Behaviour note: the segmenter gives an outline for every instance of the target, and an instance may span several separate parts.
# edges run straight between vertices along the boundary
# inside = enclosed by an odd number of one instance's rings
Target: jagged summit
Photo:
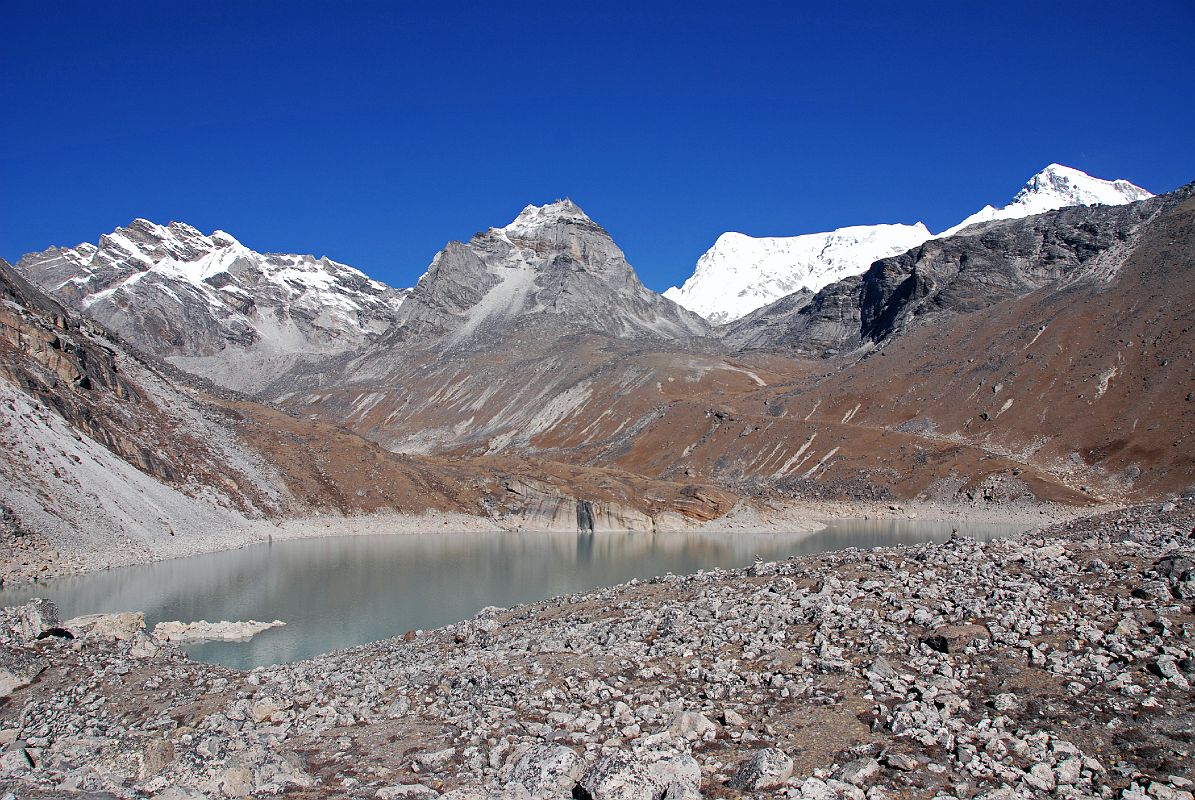
[[[127,261],[136,262],[148,269],[169,259],[179,262],[191,262],[217,249],[241,245],[235,238],[223,231],[215,231],[209,237],[187,223],[172,221],[164,226],[143,218],[136,218],[128,225],[101,236],[98,244],[84,243],[62,252],[74,261],[91,265],[101,250],[112,256],[123,256]]]
[[[251,389],[253,382],[268,376],[263,358],[273,366],[312,354],[336,353],[359,346],[390,328],[405,293],[373,280],[352,267],[327,259],[304,255],[257,253],[221,229],[207,235],[187,223],[158,224],[140,217],[91,243],[26,255],[15,267],[23,276],[64,303],[83,311],[145,352],[172,360],[177,365],[236,389]]]
[[[1154,197],[1152,193],[1123,179],[1106,180],[1093,177],[1082,171],[1053,162],[1031,177],[1006,206],[998,208],[989,205],[938,235],[939,238],[952,235],[972,224],[999,219],[1021,218],[1071,206],[1120,205]]]
[[[511,223],[500,229],[510,236],[528,237],[548,226],[579,222],[593,223],[592,219],[570,199],[566,198],[540,206],[528,204]]]

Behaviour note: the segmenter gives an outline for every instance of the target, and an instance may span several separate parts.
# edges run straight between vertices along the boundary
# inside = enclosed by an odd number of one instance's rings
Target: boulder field
[[[40,602],[4,611],[0,677],[10,695],[0,701],[0,793],[89,791],[88,797],[233,797],[266,796],[369,798],[623,798],[772,797],[833,798],[1191,797],[1195,724],[1195,499],[1182,499],[1078,520],[985,544],[966,538],[909,547],[843,551],[686,576],[665,576],[508,609],[491,608],[456,625],[246,673],[189,661],[170,643],[146,648],[141,631],[120,639],[97,626],[72,639],[59,635],[53,607]]]

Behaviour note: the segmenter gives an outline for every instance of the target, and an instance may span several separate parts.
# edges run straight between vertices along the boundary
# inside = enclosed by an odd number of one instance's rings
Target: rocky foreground
[[[22,797],[235,797],[265,795],[360,798],[678,798],[771,796],[817,798],[1067,797],[1191,798],[1195,739],[1195,498],[1075,521],[986,546],[963,537],[941,545],[834,553],[687,577],[668,576],[511,609],[487,609],[472,620],[299,663],[241,673],[187,661],[179,651],[128,625],[95,625],[71,639],[47,603],[7,610],[0,637],[0,789]]]

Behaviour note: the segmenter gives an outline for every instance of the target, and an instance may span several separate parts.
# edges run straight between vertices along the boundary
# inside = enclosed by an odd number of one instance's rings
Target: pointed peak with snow
[[[1064,200],[1069,205],[1092,205],[1096,204],[1115,205],[1151,198],[1155,195],[1124,179],[1106,180],[1093,177],[1079,170],[1056,163],[1052,163],[1033,176],[1013,199],[1012,204],[1033,204],[1035,198],[1048,197],[1051,203]]]
[[[610,234],[567,198],[540,206],[528,205],[509,226],[491,228],[465,242],[451,242],[441,250],[400,310],[396,337],[404,341],[448,347],[469,346],[523,325],[548,325],[547,330],[587,331],[634,338],[671,339],[707,335],[709,329],[699,317],[664,300],[643,285]]]
[[[1006,206],[999,208],[989,205],[938,235],[939,238],[949,236],[973,224],[1001,219],[1015,219],[1073,206],[1120,205],[1154,197],[1152,193],[1124,179],[1107,180],[1094,177],[1080,170],[1053,162],[1031,177]]]
[[[222,247],[240,245],[242,244],[233,236],[224,230],[218,229],[213,231],[209,238],[216,244]]]
[[[584,222],[593,222],[571,199],[565,198],[540,206],[528,204],[510,224],[500,229],[509,235],[522,236],[526,237],[545,227],[558,224]]]

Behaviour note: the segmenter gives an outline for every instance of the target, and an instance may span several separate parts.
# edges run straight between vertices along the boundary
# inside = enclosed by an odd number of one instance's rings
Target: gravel
[[[108,797],[415,797],[673,798],[757,796],[803,798],[1191,797],[1195,740],[1195,608],[1195,499],[1104,514],[985,544],[964,538],[910,547],[843,551],[685,577],[665,576],[508,609],[488,609],[459,624],[248,673],[190,662],[170,643],[147,648],[144,631],[117,641],[100,624],[74,639],[28,636],[53,616],[25,607],[2,612],[0,645],[6,655],[41,658],[46,668],[0,703],[0,793],[85,791]]]

